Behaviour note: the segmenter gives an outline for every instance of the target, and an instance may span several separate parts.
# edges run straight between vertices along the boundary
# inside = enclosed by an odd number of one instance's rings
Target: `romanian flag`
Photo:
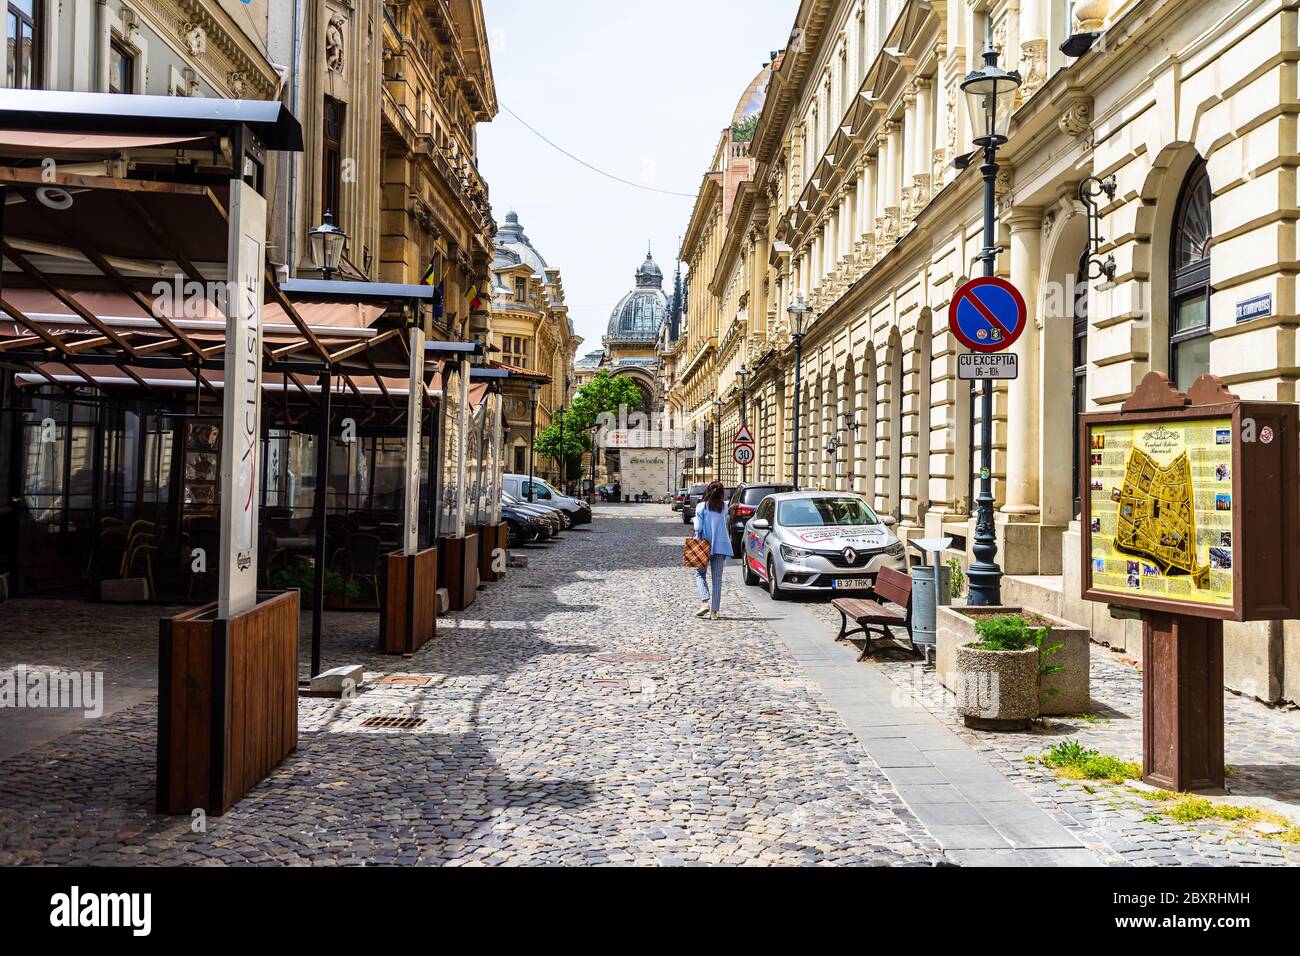
[[[482,306],[482,301],[479,294],[478,284],[472,281],[468,288],[466,297],[469,302],[470,309],[476,309]]]
[[[436,266],[434,261],[431,261],[424,273],[421,279],[421,284],[438,285],[440,280],[436,277]]]

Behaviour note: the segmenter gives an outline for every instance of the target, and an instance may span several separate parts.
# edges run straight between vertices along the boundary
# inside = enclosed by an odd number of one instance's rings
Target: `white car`
[[[906,572],[905,548],[891,529],[892,518],[881,520],[862,496],[840,492],[786,492],[765,498],[743,532],[743,572],[746,585],[765,584],[772,599],[779,600],[794,592],[856,592],[870,589],[880,568],[887,567]]]
[[[542,503],[560,511],[567,528],[592,522],[591,506],[584,500],[564,495],[544,480],[536,477],[530,479],[527,475],[507,474],[503,476],[503,488],[505,492],[525,502]]]

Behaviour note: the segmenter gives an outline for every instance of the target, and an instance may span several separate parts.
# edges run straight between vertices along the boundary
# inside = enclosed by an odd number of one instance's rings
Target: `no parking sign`
[[[966,282],[955,293],[949,307],[949,326],[957,340],[973,351],[989,353],[1002,351],[1014,343],[1023,331],[1027,320],[1027,309],[1023,296],[1009,281],[996,277],[981,277]]]

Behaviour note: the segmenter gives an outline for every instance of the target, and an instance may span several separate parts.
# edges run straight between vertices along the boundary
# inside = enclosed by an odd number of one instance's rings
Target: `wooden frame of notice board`
[[[1081,574],[1082,598],[1135,609],[1235,621],[1300,618],[1300,432],[1295,403],[1242,401],[1227,391],[1214,375],[1201,376],[1184,396],[1161,373],[1149,373],[1120,411],[1081,415]],[[1170,500],[1131,478],[1131,466],[1143,477],[1154,473],[1165,480],[1165,492],[1181,467],[1191,487],[1191,541],[1180,550],[1175,536],[1187,523]],[[1160,539],[1128,537],[1139,516],[1160,527]],[[1188,442],[1188,435],[1212,435],[1214,452]],[[1196,518],[1227,511],[1228,521],[1212,521],[1208,529]],[[1164,449],[1180,450],[1171,461],[1162,464],[1156,456]],[[1110,564],[1122,560],[1129,565],[1121,572]],[[1104,580],[1124,576],[1124,587]],[[1109,449],[1104,446],[1110,436],[1121,436]],[[1125,516],[1125,506],[1140,512]],[[1149,456],[1135,460],[1133,450]],[[1167,520],[1158,515],[1163,504]],[[1122,443],[1126,429],[1131,441]]]

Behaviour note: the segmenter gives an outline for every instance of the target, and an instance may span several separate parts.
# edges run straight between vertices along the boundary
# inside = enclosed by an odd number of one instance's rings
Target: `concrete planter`
[[[1037,648],[1031,647],[1021,651],[990,651],[962,645],[956,652],[956,685],[957,709],[967,725],[976,729],[1015,730],[1027,728],[1039,715],[1039,654]]]
[[[1086,629],[1038,612],[1031,612],[1052,624],[1048,644],[1063,644],[1061,648],[1049,658],[1049,663],[1063,665],[1063,670],[1042,679],[1042,694],[1039,713],[1044,716],[1077,714],[1088,710],[1090,701],[1090,672],[1089,633]],[[940,606],[938,610],[936,661],[937,675],[942,685],[950,691],[956,691],[957,651],[962,646],[977,641],[974,619],[966,615],[967,607]],[[979,608],[981,613],[1017,614],[1023,611],[1019,606]],[[1058,693],[1049,693],[1054,688]]]

